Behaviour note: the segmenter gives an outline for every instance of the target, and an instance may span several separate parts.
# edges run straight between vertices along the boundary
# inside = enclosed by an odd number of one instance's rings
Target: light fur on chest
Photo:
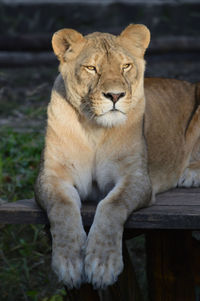
[[[131,127],[127,128],[120,127],[117,129],[106,130],[97,126],[92,126],[88,121],[80,120],[67,102],[60,102],[59,108],[55,99],[50,105],[48,111],[48,124],[46,140],[47,151],[52,160],[51,170],[54,164],[59,166],[58,168],[62,170],[61,174],[66,174],[66,176],[61,177],[60,184],[64,191],[69,178],[71,183],[77,191],[81,200],[87,199],[100,201],[120,180],[127,173],[137,173],[137,162],[142,153],[137,149],[142,147],[141,140],[134,136],[134,128]],[[51,142],[51,149],[48,141],[49,139]],[[132,134],[129,133],[130,129]]]

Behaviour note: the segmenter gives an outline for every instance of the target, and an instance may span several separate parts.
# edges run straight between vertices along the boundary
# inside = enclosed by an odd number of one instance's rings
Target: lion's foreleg
[[[132,211],[148,204],[151,199],[151,185],[148,176],[142,176],[142,172],[140,176],[130,177],[133,179],[122,179],[104,199],[99,204],[97,208],[93,224],[88,235],[86,250],[85,265],[85,272],[87,281],[92,283],[94,287],[101,288],[112,284],[116,281],[118,276],[122,271],[123,267],[122,252],[122,243],[123,227],[125,222]]]
[[[40,187],[42,200],[41,202],[42,206],[46,209],[50,224],[50,229],[52,237],[52,268],[59,278],[68,288],[79,287],[82,281],[83,263],[83,254],[85,246],[86,236],[82,223],[80,211],[80,198],[78,192],[70,182],[64,181],[54,176],[49,178],[49,176],[44,178]]]

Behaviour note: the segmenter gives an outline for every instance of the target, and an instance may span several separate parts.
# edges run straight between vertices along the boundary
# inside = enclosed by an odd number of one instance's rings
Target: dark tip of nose
[[[125,92],[119,93],[113,93],[109,92],[107,93],[103,93],[104,97],[105,97],[109,99],[114,103],[115,103],[121,98],[125,96]]]

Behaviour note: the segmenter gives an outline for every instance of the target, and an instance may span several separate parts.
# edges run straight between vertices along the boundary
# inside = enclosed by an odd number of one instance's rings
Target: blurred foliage
[[[21,198],[33,198],[33,185],[36,175],[38,164],[39,163],[41,150],[43,146],[43,138],[41,134],[32,132],[33,133],[18,133],[8,129],[1,130],[0,141],[1,148],[0,149],[0,194],[2,198],[13,201],[17,200]]]
[[[0,276],[1,282],[0,289],[1,301],[26,300],[41,301],[62,301],[64,293],[62,285],[58,284],[57,280],[50,267],[51,255],[51,247],[46,235],[45,230],[43,225],[1,225],[0,242]],[[33,197],[33,187],[39,163],[41,150],[43,146],[43,136],[39,133],[20,133],[8,128],[1,128],[0,133],[0,192],[1,198],[11,201]]]

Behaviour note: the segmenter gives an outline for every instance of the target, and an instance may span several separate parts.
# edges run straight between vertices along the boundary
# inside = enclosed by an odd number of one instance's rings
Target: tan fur
[[[198,86],[185,82],[175,80],[161,79],[144,79],[145,62],[143,56],[150,40],[150,33],[144,25],[129,25],[118,37],[109,34],[95,33],[84,37],[79,33],[70,29],[65,29],[55,33],[52,42],[54,51],[60,61],[60,73],[54,85],[48,110],[48,120],[44,152],[40,170],[35,189],[36,199],[47,212],[51,226],[53,242],[52,266],[59,278],[69,287],[78,287],[82,281],[87,281],[99,288],[112,284],[123,269],[122,250],[122,241],[123,225],[132,211],[150,204],[152,200],[152,189],[154,194],[176,186],[200,186],[200,116]],[[89,198],[99,200],[93,224],[87,238],[83,228],[80,211],[81,201]]]

